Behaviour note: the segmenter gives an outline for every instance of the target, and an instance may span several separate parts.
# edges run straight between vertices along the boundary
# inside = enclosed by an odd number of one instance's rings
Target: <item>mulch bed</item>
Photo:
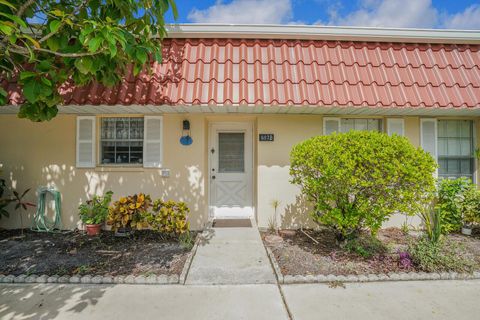
[[[345,249],[337,244],[333,232],[326,228],[319,230],[306,230],[307,233],[320,243],[317,244],[299,230],[293,233],[279,233],[282,239],[274,238],[278,241],[266,241],[264,238],[272,234],[267,232],[261,234],[264,242],[272,251],[283,275],[352,275],[375,274],[395,272],[413,272],[417,271],[414,266],[407,269],[401,264],[399,254],[407,248],[409,241],[417,235],[413,234],[407,235],[397,228],[388,228],[379,231],[377,237],[388,249],[386,253],[376,255],[366,258]],[[465,248],[468,253],[473,257],[480,268],[480,230],[475,230],[474,236],[469,237],[458,234],[453,234],[448,236],[450,240]]]
[[[115,237],[113,232],[103,231],[99,237],[90,237],[81,231],[70,231],[59,233],[38,233],[30,231],[25,231],[22,237],[20,230],[0,230],[0,274],[9,274],[16,275],[25,274],[70,276],[75,275],[108,275],[112,276],[123,275],[167,275],[180,274],[190,250],[185,248],[176,240],[149,230],[137,231],[128,238]]]

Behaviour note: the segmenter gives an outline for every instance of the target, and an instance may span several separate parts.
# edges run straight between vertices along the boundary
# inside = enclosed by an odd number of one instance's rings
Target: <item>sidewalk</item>
[[[212,285],[213,284],[272,284],[277,282],[271,265],[258,230],[255,226],[250,228],[210,228],[205,232],[195,255],[187,277],[186,284]]]
[[[264,319],[285,320],[289,318],[278,287],[271,284],[249,285],[208,285],[204,286],[162,285],[72,285],[34,284],[0,284],[0,320],[39,319],[113,319],[118,320],[139,319],[190,320],[194,319],[235,320],[245,319],[250,320]],[[346,288],[330,288],[325,284],[301,284],[280,286],[293,320],[326,319],[358,319],[362,320],[391,319],[447,319],[464,320],[477,319],[480,312],[480,280],[457,281],[453,280],[444,281],[384,282],[346,284]]]

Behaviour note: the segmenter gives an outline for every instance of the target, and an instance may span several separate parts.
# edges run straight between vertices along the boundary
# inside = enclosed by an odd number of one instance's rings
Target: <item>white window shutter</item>
[[[143,161],[144,167],[153,167],[160,168],[162,165],[162,140],[163,118],[160,116],[144,116],[144,151]]]
[[[76,147],[76,166],[80,168],[91,168],[95,167],[96,163],[95,158],[95,134],[96,120],[95,116],[78,116],[77,119]]]
[[[340,119],[338,118],[323,117],[323,132],[325,136],[334,132],[340,132]]]
[[[437,120],[430,118],[423,118],[425,119],[420,119],[421,123],[421,130],[420,135],[421,145],[423,149],[431,154],[436,161],[437,159]]]
[[[396,134],[400,136],[404,136],[405,135],[404,128],[404,119],[396,118],[388,118],[387,121],[387,131],[388,135]]]

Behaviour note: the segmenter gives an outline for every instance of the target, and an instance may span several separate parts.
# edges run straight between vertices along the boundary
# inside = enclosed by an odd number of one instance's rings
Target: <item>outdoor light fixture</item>
[[[182,135],[180,139],[180,143],[183,145],[187,146],[192,144],[193,142],[193,138],[192,140],[190,133],[191,135],[190,128],[190,124],[189,120],[184,120],[182,126]]]

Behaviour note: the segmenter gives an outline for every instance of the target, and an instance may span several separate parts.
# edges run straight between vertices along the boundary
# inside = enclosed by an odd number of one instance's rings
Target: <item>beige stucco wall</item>
[[[190,221],[193,228],[202,228],[207,219],[206,181],[204,175],[207,164],[204,156],[206,123],[204,115],[164,115],[163,167],[170,170],[170,177],[166,178],[161,177],[161,171],[157,169],[131,168],[107,169],[81,169],[75,167],[75,138],[76,117],[72,115],[60,115],[52,121],[43,123],[33,123],[29,121],[18,119],[13,115],[0,115],[0,163],[3,163],[3,175],[9,185],[19,190],[23,190],[31,187],[35,189],[41,185],[56,186],[62,195],[62,219],[64,228],[74,228],[77,224],[77,208],[80,203],[95,194],[101,194],[108,190],[114,191],[114,200],[121,196],[142,192],[149,193],[152,197],[186,201],[191,209]],[[181,135],[181,124],[184,119],[190,119],[194,143],[186,148],[178,142]],[[3,218],[0,223],[5,227],[19,227],[19,216],[15,213],[8,219]],[[35,192],[29,192],[28,200],[36,202]],[[29,216],[25,220],[30,221],[33,212],[29,210]]]
[[[77,211],[78,204],[96,194],[100,194],[108,190],[114,191],[114,200],[121,196],[141,192],[150,193],[152,197],[185,201],[191,209],[190,221],[193,229],[202,228],[208,219],[208,124],[214,121],[251,121],[254,125],[254,166],[253,189],[258,225],[263,228],[267,228],[270,220],[275,218],[277,225],[286,228],[296,228],[302,226],[313,226],[309,214],[309,208],[301,196],[298,187],[289,183],[289,156],[291,148],[296,144],[313,136],[322,134],[323,119],[322,115],[243,115],[165,114],[163,124],[163,167],[170,170],[170,177],[162,178],[160,169],[128,168],[112,168],[80,169],[75,167],[75,137],[76,115],[60,115],[49,123],[35,123],[19,119],[14,115],[0,115],[0,163],[3,163],[3,175],[11,187],[21,190],[32,187],[33,191],[29,193],[28,200],[36,202],[34,190],[41,185],[56,186],[62,194],[62,218],[65,229],[78,226]],[[416,146],[420,146],[420,117],[405,117],[405,136]],[[181,124],[184,119],[190,119],[194,143],[187,147],[180,145]],[[13,213],[11,218],[3,218],[0,222],[1,227],[19,227],[18,214]],[[398,215],[391,218],[384,226],[400,226],[405,220],[404,216]],[[274,133],[275,142],[258,142],[258,133]],[[280,204],[275,217],[272,200],[279,200]],[[477,118],[477,141],[480,141],[480,122]],[[415,218],[407,218],[410,224],[417,225],[420,221]],[[30,222],[33,210],[23,219]]]

